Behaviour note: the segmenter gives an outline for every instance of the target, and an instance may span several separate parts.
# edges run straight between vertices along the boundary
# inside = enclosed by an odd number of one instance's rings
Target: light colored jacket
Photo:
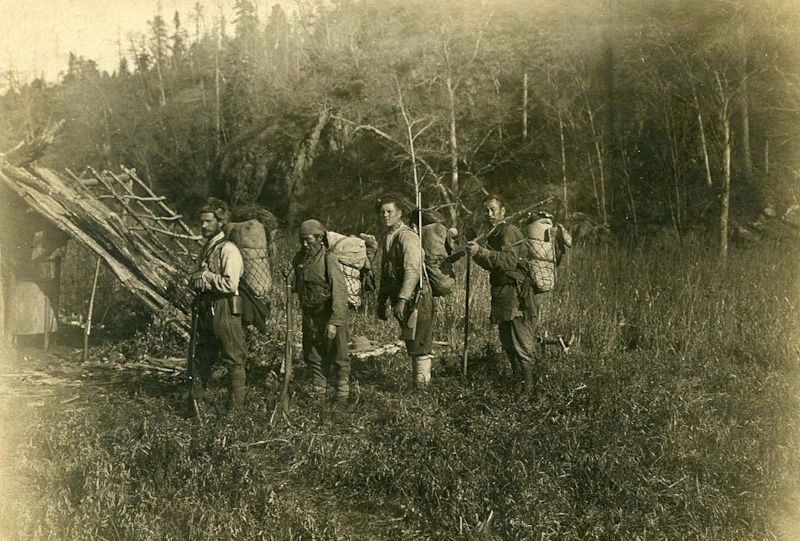
[[[378,299],[391,299],[393,304],[399,299],[409,300],[413,297],[419,284],[422,270],[421,264],[423,255],[418,235],[407,225],[402,224],[388,233],[381,244],[381,281]]]
[[[197,270],[202,271],[203,283],[202,291],[226,294],[238,294],[238,286],[243,273],[244,266],[242,256],[237,246],[233,243],[226,240],[224,234],[220,232],[205,243],[198,258]]]

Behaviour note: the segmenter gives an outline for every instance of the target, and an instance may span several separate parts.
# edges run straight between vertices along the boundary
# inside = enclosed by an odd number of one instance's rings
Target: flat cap
[[[323,226],[318,220],[310,219],[303,222],[300,227],[300,235],[306,235],[317,234],[322,235],[325,231]]]

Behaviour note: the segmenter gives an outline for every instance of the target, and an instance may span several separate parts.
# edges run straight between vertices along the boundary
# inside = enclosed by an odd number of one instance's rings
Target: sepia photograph
[[[544,541],[625,540],[800,541],[800,0],[0,0],[0,540]]]

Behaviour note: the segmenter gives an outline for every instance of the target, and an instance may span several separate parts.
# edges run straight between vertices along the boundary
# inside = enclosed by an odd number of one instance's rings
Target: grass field
[[[488,288],[485,273],[473,271],[469,375],[461,376],[464,289],[440,303],[437,339],[450,344],[439,348],[432,387],[423,393],[412,390],[409,363],[403,354],[354,361],[352,403],[340,405],[308,398],[302,366],[295,377],[289,423],[275,413],[285,320],[283,309],[275,310],[270,334],[252,342],[247,411],[223,415],[224,385],[214,390],[201,422],[184,418],[185,387],[179,379],[151,374],[106,385],[86,382],[40,407],[6,411],[6,418],[25,414],[24,423],[4,445],[0,531],[7,539],[273,539],[277,540],[540,539],[697,539],[730,540],[791,539],[779,517],[800,506],[800,435],[798,309],[800,298],[797,246],[764,245],[733,251],[726,271],[712,264],[713,255],[698,244],[632,253],[615,248],[578,249],[566,260],[540,329],[577,338],[568,355],[551,348],[541,359],[543,382],[533,398],[517,401],[507,393],[507,368],[488,318]],[[93,350],[113,363],[133,363],[146,354],[167,355],[171,341],[156,327],[133,341]],[[359,314],[352,323],[353,331],[381,343],[395,340],[395,328]],[[274,305],[283,306],[282,292],[277,289]]]

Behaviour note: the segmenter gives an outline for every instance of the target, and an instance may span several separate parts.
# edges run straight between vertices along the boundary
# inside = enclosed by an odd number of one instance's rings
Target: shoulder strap
[[[224,247],[226,243],[232,243],[239,249],[237,245],[225,237],[221,241],[212,246],[212,250],[217,249],[219,250],[219,267],[221,271],[223,262],[222,260],[223,256],[222,252]],[[244,265],[244,259],[243,262]]]

